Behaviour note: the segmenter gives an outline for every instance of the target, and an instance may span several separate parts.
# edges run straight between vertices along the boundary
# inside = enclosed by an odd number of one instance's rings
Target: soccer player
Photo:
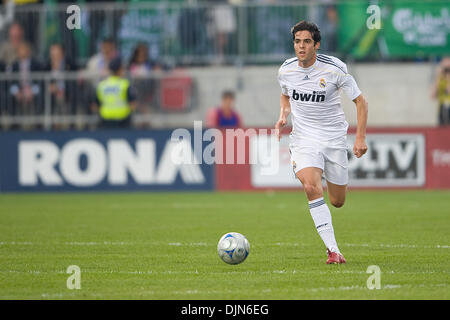
[[[346,138],[348,126],[340,102],[340,88],[355,103],[357,110],[357,123],[356,138],[353,148],[354,155],[358,158],[367,152],[367,146],[365,140],[368,109],[368,104],[363,96],[354,79],[347,71],[346,64],[335,57],[316,53],[320,47],[321,36],[318,28],[313,22],[301,21],[291,29],[296,57],[286,60],[279,69],[278,80],[281,86],[280,109],[280,116],[275,126],[278,138],[280,139],[280,129],[286,125],[288,115],[292,112],[292,129],[289,146],[292,166],[296,176],[301,182],[309,202],[310,212],[317,230],[327,249],[327,264],[338,264],[347,262],[338,247],[335,237],[330,210],[323,198],[322,175],[326,178],[329,199],[332,205],[339,209],[344,205],[348,180],[348,163]]]

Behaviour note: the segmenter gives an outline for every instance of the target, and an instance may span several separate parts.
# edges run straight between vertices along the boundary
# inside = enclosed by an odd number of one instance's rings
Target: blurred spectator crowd
[[[120,56],[126,76],[129,80],[137,102],[135,113],[150,114],[154,112],[184,112],[195,106],[196,98],[195,80],[181,71],[183,66],[228,65],[242,65],[247,63],[266,64],[278,64],[286,58],[292,56],[292,44],[289,36],[290,28],[301,19],[310,19],[318,24],[322,33],[321,53],[336,55],[337,49],[338,14],[336,0],[323,0],[314,5],[294,5],[292,0],[77,0],[0,0],[0,129],[35,129],[96,128],[96,110],[90,106],[98,99],[96,90],[99,83],[110,75],[109,63]],[[450,123],[449,94],[449,65],[447,60],[441,67],[433,93],[434,97],[439,100],[439,123],[443,125]],[[207,115],[208,122],[220,122],[220,116],[230,114],[238,127],[241,121],[224,106],[231,105],[235,95],[229,93],[224,96],[222,107]],[[65,25],[69,15],[65,10],[70,4],[78,4],[83,7],[80,30],[71,30]],[[41,119],[49,115],[56,121],[47,124]],[[75,116],[84,116],[83,121],[74,121]],[[93,118],[92,122],[86,121],[86,116]]]
[[[47,124],[45,128],[85,128],[90,126],[88,122],[74,124],[73,115],[95,116],[92,106],[97,97],[96,86],[110,74],[109,63],[120,55],[124,64],[126,77],[130,79],[138,102],[136,113],[187,111],[195,101],[194,80],[184,75],[173,76],[172,71],[178,71],[182,66],[236,64],[242,56],[242,42],[237,38],[239,24],[246,29],[250,37],[258,37],[265,40],[256,42],[249,41],[244,47],[248,54],[276,55],[275,61],[279,62],[286,54],[292,54],[289,37],[279,37],[281,33],[288,34],[290,28],[300,16],[305,16],[304,6],[293,12],[291,7],[281,7],[275,15],[270,5],[285,2],[281,0],[168,0],[164,1],[148,0],[119,1],[109,0],[83,1],[53,0],[2,0],[3,4],[0,8],[0,117],[2,129],[42,128],[46,122],[41,119],[50,114],[58,125]],[[65,25],[69,15],[65,9],[72,4],[85,5],[81,20],[82,30],[71,30]],[[326,17],[333,6],[322,9],[322,16],[315,10],[315,18]],[[253,5],[244,15],[240,10],[242,4]],[[6,120],[21,117],[19,123]],[[174,10],[170,10],[170,4],[179,4]],[[105,2],[114,3],[105,8]]]
[[[95,89],[99,81],[107,77],[110,72],[108,68],[110,62],[121,55],[116,42],[113,38],[106,38],[100,41],[98,52],[89,58],[85,65],[80,66],[67,54],[67,50],[62,43],[53,43],[49,46],[48,57],[44,60],[38,59],[34,53],[32,44],[25,39],[23,26],[14,20],[8,27],[7,39],[0,43],[0,71],[4,75],[0,80],[0,116],[17,116],[44,115],[46,102],[45,98],[50,99],[51,115],[61,115],[92,114],[90,106],[95,97]],[[150,59],[148,45],[144,43],[138,43],[134,48],[130,58],[125,65],[129,77],[137,79],[136,86],[140,88],[139,93],[150,98],[145,102],[151,104],[154,85],[149,77],[153,72],[163,69],[159,63]],[[9,129],[17,127],[13,124]],[[37,127],[24,125],[26,127]]]

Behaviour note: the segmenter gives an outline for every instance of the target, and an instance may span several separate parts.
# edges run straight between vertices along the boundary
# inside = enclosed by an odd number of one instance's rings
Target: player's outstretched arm
[[[365,139],[366,135],[366,130],[368,114],[368,103],[362,94],[361,94],[352,101],[356,104],[357,112],[357,126],[355,143],[353,148],[353,152],[356,157],[359,158],[367,152],[367,147]]]
[[[276,134],[279,141],[281,138],[281,134],[280,129],[286,125],[287,123],[287,118],[291,111],[290,103],[289,101],[290,97],[283,94],[281,94],[280,99],[280,115],[279,119],[275,125]]]

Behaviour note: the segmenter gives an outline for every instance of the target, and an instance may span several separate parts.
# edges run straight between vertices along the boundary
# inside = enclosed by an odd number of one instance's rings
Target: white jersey
[[[293,129],[291,135],[291,139],[296,140],[301,139],[305,139],[327,143],[344,139],[347,133],[348,125],[340,103],[340,88],[352,100],[359,96],[361,92],[352,76],[348,74],[346,64],[337,58],[330,56],[318,54],[316,61],[311,67],[307,68],[300,67],[297,58],[292,58],[285,61],[279,70],[278,80],[282,89],[282,94],[290,97],[291,112],[292,116]]]

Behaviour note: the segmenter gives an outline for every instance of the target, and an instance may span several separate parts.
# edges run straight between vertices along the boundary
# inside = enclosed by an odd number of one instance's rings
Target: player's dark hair
[[[114,38],[110,37],[106,37],[102,39],[101,43],[103,44],[107,43],[109,44],[116,45],[116,40],[115,42]]]
[[[222,99],[229,98],[234,99],[235,97],[235,93],[233,91],[229,90],[224,90],[226,91],[223,91],[222,95]]]
[[[53,47],[57,47],[60,48],[63,53],[65,53],[65,50],[62,44],[63,43],[57,42],[53,43],[52,43],[49,48]]]
[[[293,26],[291,29],[293,40],[295,40],[295,34],[299,31],[308,31],[310,32],[314,42],[314,44],[321,41],[321,36],[320,31],[317,25],[311,22],[310,22],[303,20]]]

